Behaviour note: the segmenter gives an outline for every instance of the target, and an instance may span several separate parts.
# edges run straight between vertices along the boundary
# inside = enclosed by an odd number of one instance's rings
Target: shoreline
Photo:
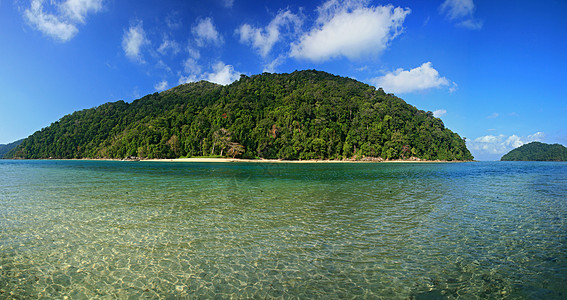
[[[301,164],[308,163],[370,163],[456,163],[475,162],[474,160],[470,161],[423,160],[418,159],[396,160],[371,159],[351,160],[293,160],[271,159],[252,159],[230,158],[217,158],[195,157],[190,158],[157,159],[147,159],[131,158],[123,159],[101,158],[90,158],[68,159],[53,158],[33,159],[13,159],[16,160],[20,160],[39,161],[43,160],[50,161],[105,161],[128,162],[163,162],[186,163],[284,163],[282,164],[290,163],[294,164],[297,163]]]
[[[430,161],[422,160],[418,161],[414,160],[395,160],[373,161],[365,161],[361,160],[357,161],[343,160],[289,160],[267,159],[242,159],[220,158],[179,158],[177,159],[153,159],[141,160],[139,161],[162,162],[184,162],[221,163],[237,162],[256,163],[300,163],[298,164],[307,163],[442,163],[463,162],[465,161]]]
[[[292,160],[270,159],[251,159],[229,158],[206,158],[194,157],[192,158],[157,159],[69,159],[72,160],[117,161],[125,161],[156,162],[165,162],[188,163],[266,163],[330,163],[453,163],[474,162],[472,161],[454,161],[432,160]]]

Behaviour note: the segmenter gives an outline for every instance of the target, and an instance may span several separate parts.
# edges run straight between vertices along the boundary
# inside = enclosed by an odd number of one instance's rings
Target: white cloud
[[[286,26],[289,32],[291,29],[292,25],[295,32],[298,32],[303,22],[301,18],[287,10],[283,11],[280,11],[272,21],[264,28],[256,28],[248,24],[243,24],[235,31],[240,37],[240,42],[250,44],[256,49],[262,57],[266,57],[276,42],[279,42],[281,33],[279,28]]]
[[[197,50],[189,47],[187,50],[191,58],[195,59],[199,59],[200,57],[200,52]]]
[[[241,74],[240,72],[235,71],[233,65],[226,65],[220,61],[213,65],[212,70],[214,72],[208,72],[201,74],[192,73],[186,76],[181,76],[179,82],[180,84],[184,83],[195,82],[200,80],[204,80],[222,85],[226,85],[231,83],[239,79]]]
[[[77,26],[61,20],[58,16],[44,12],[42,2],[41,0],[33,0],[30,8],[24,11],[24,16],[28,23],[43,33],[62,42],[66,42],[75,36],[78,32]]]
[[[61,42],[66,42],[73,38],[79,31],[77,27],[78,24],[84,24],[88,13],[96,13],[102,9],[102,0],[68,0],[59,4],[50,2],[49,6],[56,6],[58,13],[49,13],[44,11],[43,0],[33,0],[29,8],[24,10],[23,14],[25,19],[30,25],[44,34],[53,38]]]
[[[437,117],[438,118],[443,116],[448,112],[444,109],[438,109],[440,110],[435,110],[433,113],[434,117]]]
[[[449,88],[449,93],[453,93],[458,89],[458,85],[454,82],[452,82],[451,86]]]
[[[541,141],[545,138],[545,134],[542,132],[537,132],[535,133],[527,136],[527,142],[524,143],[528,143],[534,141]]]
[[[471,151],[476,151],[481,154],[497,154],[502,155],[508,152],[513,149],[534,141],[541,141],[545,138],[545,134],[542,132],[536,132],[536,133],[529,135],[525,137],[521,137],[516,135],[507,136],[502,134],[498,135],[488,135],[479,137],[471,141],[467,141],[467,145]]]
[[[499,117],[499,113],[495,113],[497,112],[493,113],[485,118],[489,119],[494,119]]]
[[[478,30],[482,28],[483,24],[484,23],[480,20],[471,18],[463,21],[457,24],[459,26],[467,28],[473,30]]]
[[[441,12],[446,14],[447,17],[452,20],[458,19],[470,16],[474,11],[475,7],[472,0],[445,0],[440,7]]]
[[[477,30],[482,28],[483,22],[479,20],[474,17],[475,7],[473,0],[445,0],[440,7],[440,12],[444,14],[449,20],[458,22],[457,25],[463,27],[470,29]]]
[[[162,81],[158,83],[154,86],[154,89],[157,91],[162,91],[166,89],[168,85],[168,82],[164,80],[165,81]]]
[[[349,0],[340,2],[336,0],[329,0],[317,9],[319,14],[316,26],[309,32],[303,35],[298,42],[291,45],[291,57],[319,62],[343,56],[349,59],[359,59],[366,55],[378,55],[384,51],[390,42],[402,32],[402,26],[406,16],[411,12],[409,8],[404,9],[390,5],[385,6],[367,7],[366,1]]]
[[[263,69],[263,72],[273,73],[277,71],[277,67],[282,64],[285,60],[285,56],[281,55],[275,59],[265,65]]]
[[[433,88],[437,88],[450,85],[450,81],[444,77],[440,77],[439,72],[433,68],[431,62],[426,62],[419,67],[409,70],[398,69],[383,76],[371,79],[370,81],[377,87],[383,88],[386,92],[397,93],[408,93],[426,90]]]
[[[163,60],[159,59],[156,64],[156,68],[162,69],[163,70],[169,73],[173,72],[172,71],[172,70]]]
[[[179,44],[176,41],[168,39],[165,35],[162,43],[157,50],[160,54],[165,55],[168,53],[174,55],[180,52],[180,48]]]
[[[197,61],[194,59],[190,57],[191,58],[187,58],[183,63],[183,65],[185,73],[192,74],[197,74],[201,72],[201,68]]]
[[[141,49],[144,45],[149,44],[149,40],[146,37],[145,32],[142,26],[142,22],[140,21],[130,27],[128,30],[124,32],[122,43],[123,49],[127,57],[135,61],[144,62],[141,52]]]
[[[222,62],[217,62],[213,67],[213,73],[205,73],[204,76],[208,81],[220,84],[225,85],[229,84],[239,79],[241,73],[234,70],[233,66],[229,65],[226,65]]]
[[[181,75],[179,79],[178,84],[183,84],[192,82],[196,82],[200,80],[201,79],[198,79],[196,75],[192,74],[185,76]]]
[[[191,82],[195,82],[203,79],[201,72],[202,69],[198,61],[200,57],[200,52],[190,47],[186,49],[188,50],[189,57],[183,61],[182,65],[185,73],[190,75],[180,75],[179,84]]]
[[[203,47],[205,44],[210,43],[217,45],[221,45],[224,41],[222,37],[216,29],[212,22],[211,18],[207,18],[203,19],[200,19],[196,25],[192,29],[192,33],[194,34],[196,43],[199,47]]]
[[[85,19],[87,14],[92,11],[93,12],[99,12],[102,8],[102,0],[68,0],[61,4],[61,7],[64,12],[70,19],[80,23],[85,23]]]

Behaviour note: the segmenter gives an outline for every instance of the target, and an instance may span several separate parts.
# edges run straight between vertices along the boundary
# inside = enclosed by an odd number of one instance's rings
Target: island
[[[532,142],[527,144],[526,144],[512,150],[501,158],[501,161],[567,161],[567,149],[565,146],[558,144],[548,144],[540,142]]]
[[[7,144],[0,144],[0,159],[4,158],[5,155],[13,149],[15,148],[23,142],[23,139]]]
[[[240,79],[226,86],[204,81],[184,84],[162,92],[148,95],[132,102],[118,101],[75,112],[34,133],[7,154],[7,158],[36,159],[54,158],[73,159],[168,159],[190,157],[217,157],[250,159],[379,161],[398,160],[414,160],[468,161],[474,159],[466,146],[465,139],[445,127],[441,119],[434,117],[433,112],[420,110],[394,95],[353,79],[314,70],[304,70],[286,74],[265,73],[251,76],[241,75]]]

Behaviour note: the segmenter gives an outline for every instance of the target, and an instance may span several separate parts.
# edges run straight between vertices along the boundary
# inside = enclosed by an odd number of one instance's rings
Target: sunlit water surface
[[[178,163],[75,161],[0,161],[0,298],[136,299],[144,298],[300,298],[473,299],[477,298],[544,299],[567,299],[567,163],[541,163],[355,164]]]

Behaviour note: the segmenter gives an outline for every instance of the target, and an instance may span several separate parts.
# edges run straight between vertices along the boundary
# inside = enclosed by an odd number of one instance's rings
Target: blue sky
[[[534,140],[567,145],[567,0],[517,1],[445,0],[411,1],[254,1],[232,0],[187,1],[49,0],[0,0],[0,144],[8,143],[27,136],[72,112],[117,100],[128,101],[190,81],[207,80],[227,85],[242,74],[252,75],[266,72],[289,73],[295,70],[316,69],[356,79],[394,93],[417,108],[432,112],[443,120],[446,126],[466,138],[468,147],[478,160],[496,160],[513,148]]]

